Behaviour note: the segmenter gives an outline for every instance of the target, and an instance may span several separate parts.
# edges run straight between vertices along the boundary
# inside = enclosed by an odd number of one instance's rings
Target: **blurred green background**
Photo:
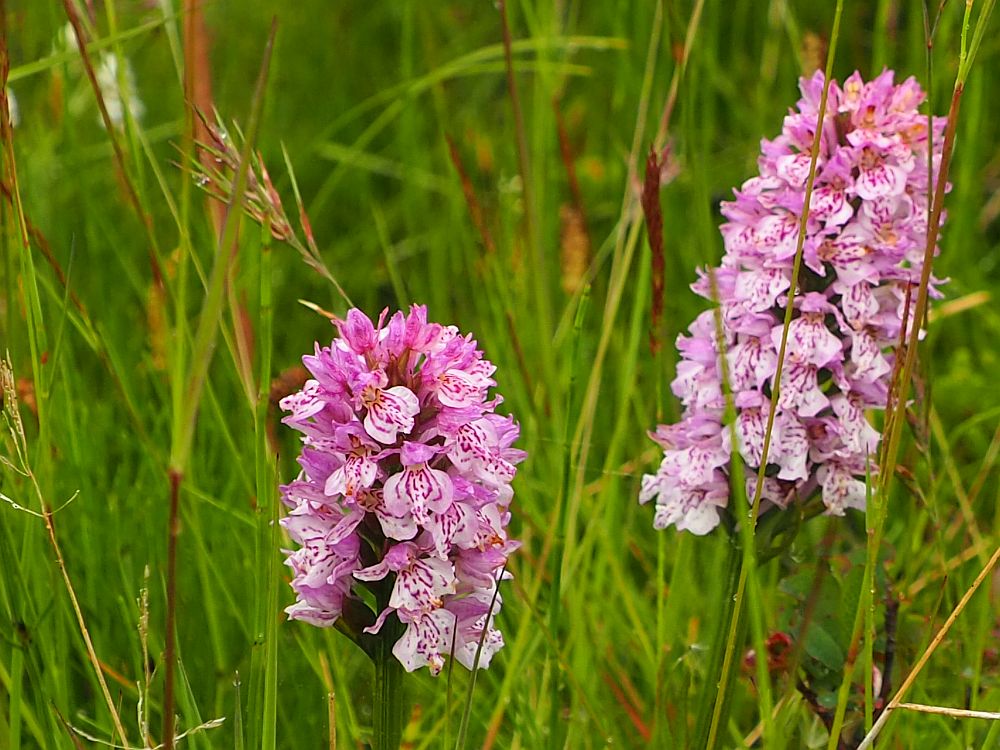
[[[475,687],[468,747],[683,747],[690,739],[712,639],[727,592],[724,570],[730,544],[722,530],[705,540],[651,529],[652,509],[637,505],[638,479],[658,462],[645,431],[674,418],[672,341],[704,306],[688,289],[697,267],[721,258],[718,203],[754,172],[760,137],[773,137],[797,96],[797,78],[823,62],[835,5],[797,0],[746,3],[514,1],[508,7],[529,174],[522,175],[498,9],[492,2],[214,2],[202,3],[208,58],[198,69],[224,122],[245,125],[272,17],[277,35],[256,146],[293,220],[297,213],[282,149],[287,153],[325,263],[358,306],[370,313],[426,302],[432,319],[474,332],[497,369],[498,390],[521,423],[528,460],[517,475],[513,528],[525,545],[513,561],[500,624],[508,644]],[[82,611],[134,747],[143,746],[136,705],[148,712],[152,745],[159,741],[172,388],[188,371],[176,365],[177,344],[193,334],[216,244],[210,208],[184,169],[184,13],[174,0],[79,3],[95,60],[112,51],[131,63],[135,87],[117,76],[133,114],[110,133],[103,127],[79,53],[65,38],[66,8],[54,0],[6,3],[9,85],[19,104],[12,148],[31,250],[21,252],[10,161],[5,158],[0,339],[17,376],[32,466],[45,499],[57,508],[55,528]],[[245,220],[181,501],[178,619],[180,729],[225,715],[225,724],[185,739],[194,748],[267,747],[260,652],[277,659],[276,747],[327,747],[327,693],[334,692],[340,747],[361,747],[371,720],[370,665],[347,640],[300,623],[280,623],[275,638],[258,629],[260,607],[275,586],[282,608],[293,600],[282,569],[266,575],[280,551],[262,545],[276,496],[257,497],[254,414],[239,377],[234,339],[243,325],[259,355],[262,232]],[[964,96],[937,276],[951,278],[921,354],[921,390],[887,529],[877,620],[883,629],[885,602],[899,599],[893,684],[900,680],[997,544],[998,350],[1000,323],[993,300],[1000,277],[1000,125],[998,39],[988,33]],[[65,725],[107,739],[112,727],[41,519],[0,504],[0,749],[90,747]],[[822,607],[807,635],[800,671],[772,675],[786,747],[826,746],[823,724],[796,686],[803,679],[829,704],[845,665],[865,522],[860,514],[829,524],[817,518],[759,576],[769,632],[798,633],[803,598],[823,570]],[[841,80],[857,68],[868,79],[887,65],[930,86],[933,112],[946,114],[957,64],[962,6],[947,3],[935,31],[930,79],[919,3],[848,1],[834,71]],[[996,645],[998,592],[994,584],[977,595],[910,695],[914,701],[1000,710]],[[333,332],[300,298],[342,315],[341,298],[289,248],[274,244],[272,379]],[[656,359],[648,349],[649,260],[636,201],[644,156],[655,138],[673,82],[677,97],[665,131],[670,179],[662,190],[666,246],[665,353]],[[408,740],[417,748],[452,744],[470,680],[459,668],[451,678],[416,675]],[[886,747],[986,747],[990,724],[912,715],[894,723]],[[740,676],[723,743],[732,747],[760,721],[750,669]],[[452,138],[495,248],[491,250],[472,219],[446,138]],[[41,510],[26,477],[5,466],[0,492],[29,509]],[[547,619],[553,558],[563,564],[562,617],[554,633]],[[280,479],[294,477],[295,439],[276,427]],[[32,285],[36,285],[44,352],[30,348]],[[853,695],[845,736],[859,737],[861,694]],[[585,279],[593,283],[579,333],[572,326]],[[142,588],[149,588],[149,628],[140,630]],[[149,229],[128,200],[127,183],[135,186]],[[164,273],[162,289],[154,283],[150,253]],[[114,159],[112,137],[123,151],[124,174]]]

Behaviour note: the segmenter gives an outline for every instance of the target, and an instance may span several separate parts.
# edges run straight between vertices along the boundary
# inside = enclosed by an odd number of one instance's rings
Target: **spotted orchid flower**
[[[356,425],[347,425],[328,446],[336,452],[343,452],[345,462],[328,477],[324,486],[324,494],[331,496],[342,495],[346,498],[355,498],[374,484],[378,474],[378,460],[379,446],[363,431]]]
[[[445,658],[450,652],[456,617],[444,607],[428,612],[398,610],[397,614],[406,627],[404,633],[393,647],[393,653],[409,673],[426,665],[434,676],[440,674],[445,662]],[[481,662],[480,667],[487,666]]]
[[[928,168],[928,148],[933,169],[940,163],[944,118],[929,119],[917,110],[925,95],[913,78],[896,85],[893,72],[887,70],[869,83],[856,72],[840,86],[832,80],[803,245],[803,262],[793,309],[762,494],[765,508],[781,508],[819,492],[830,515],[865,507],[865,476],[875,474],[880,434],[867,420],[866,412],[884,408],[903,320],[913,326],[915,295],[907,295],[907,286],[920,282],[927,231],[927,189],[934,179]],[[801,98],[775,139],[762,141],[759,172],[736,191],[734,201],[722,203],[725,256],[714,272],[716,292],[703,271],[691,289],[721,307],[723,330],[719,341],[712,310],[703,312],[677,342],[680,357],[671,389],[685,407],[681,421],[650,434],[665,450],[657,473],[643,477],[640,502],[655,501],[654,524],[705,534],[719,523],[729,503],[729,460],[745,462],[751,496],[756,487],[780,350],[812,146],[825,78],[821,72],[800,81]],[[722,425],[726,403],[719,359],[725,356],[735,408],[738,446],[727,445],[728,428]],[[930,296],[938,296],[938,280],[931,277]]]
[[[526,456],[513,446],[520,432],[513,418],[493,412],[502,399],[489,396],[495,370],[471,336],[462,336],[457,328],[428,322],[425,308],[416,305],[407,313],[383,314],[374,322],[357,309],[335,322],[339,336],[302,360],[312,376],[301,391],[281,400],[285,423],[302,434],[301,473],[281,490],[289,511],[281,524],[298,548],[286,553],[297,601],[285,610],[290,618],[325,627],[341,621],[358,640],[384,637],[390,617],[405,627],[392,652],[409,672],[424,666],[437,674],[452,651],[459,662],[472,669],[476,644],[484,638],[478,666],[485,667],[504,640],[491,624],[502,602],[496,591],[509,556],[519,545],[507,535],[516,465]],[[366,605],[365,590],[385,592],[378,612]]]
[[[439,452],[433,447],[420,443],[404,442],[401,450],[400,457],[403,468],[402,472],[392,475],[384,485],[384,505],[390,513],[409,510],[418,523],[425,523],[431,512],[440,513],[446,511],[451,504],[453,495],[453,486],[450,477],[443,471],[431,467],[430,462]]]
[[[456,635],[455,658],[468,669],[472,669],[478,650],[480,664],[487,666],[495,653],[504,645],[503,635],[492,625],[500,598],[499,594],[494,598],[490,591],[483,589],[463,599],[457,600],[449,608],[455,619]]]
[[[365,581],[383,580],[391,571],[396,574],[389,605],[390,609],[404,609],[415,611],[429,612],[443,605],[442,596],[455,593],[455,573],[453,564],[446,560],[423,556],[417,545],[410,543],[400,543],[391,548],[378,564],[354,572],[354,578]]]
[[[420,411],[419,400],[412,390],[403,384],[385,388],[388,378],[384,372],[374,371],[366,380],[357,397],[357,401],[366,412],[363,422],[364,428],[370,437],[387,445],[395,443],[399,433],[406,435],[412,431],[415,417]]]

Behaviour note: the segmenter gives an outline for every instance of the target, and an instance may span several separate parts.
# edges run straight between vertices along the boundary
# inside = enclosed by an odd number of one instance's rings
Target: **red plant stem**
[[[514,349],[520,373],[524,382],[526,391],[529,393],[534,393],[532,382],[531,369],[528,365],[524,350],[519,337],[514,319],[509,309],[505,313],[510,340]],[[551,416],[551,408],[547,400],[544,407],[546,416]]]
[[[931,269],[940,229],[940,220],[951,159],[954,147],[960,103],[964,87],[963,82],[957,82],[953,92],[944,139],[941,159],[928,223],[923,263],[909,339],[906,345],[897,394],[890,393],[888,398],[886,426],[879,490],[884,497],[888,491],[893,471],[885,468],[895,466],[901,431],[896,410],[906,403],[915,363],[918,342],[926,317]],[[901,333],[901,341],[906,332],[904,317],[904,327]],[[907,289],[908,304],[910,289]]]
[[[603,681],[611,691],[616,701],[628,717],[635,730],[644,742],[649,742],[651,738],[651,732],[648,726],[643,721],[638,709],[630,702],[621,687],[613,676],[606,673],[601,675]]]
[[[651,277],[652,287],[650,341],[651,352],[655,355],[661,347],[659,336],[663,310],[664,278],[665,263],[663,241],[663,219],[660,201],[660,185],[661,165],[655,148],[651,147],[646,161],[645,176],[641,198],[642,207],[646,223],[648,240],[651,251],[652,271]]]
[[[550,309],[547,295],[546,268],[543,262],[537,235],[537,224],[532,182],[528,152],[528,144],[520,98],[514,73],[512,49],[512,38],[510,30],[506,0],[497,0],[497,6],[500,12],[507,83],[514,116],[519,169],[521,179],[526,233],[526,238],[533,264],[532,274],[535,280],[537,300],[540,310],[540,319],[543,330],[548,330]]]
[[[450,135],[445,134],[445,138],[448,146],[450,159],[458,174],[468,210],[474,224],[482,239],[485,248],[490,255],[495,254],[496,246],[484,218],[483,211],[476,195],[470,178],[465,168],[456,145]]]
[[[562,160],[574,206],[583,220],[584,226],[586,225],[582,195],[574,164],[573,151],[568,132],[565,125],[558,98],[554,98],[552,103],[556,121],[561,160]]]
[[[916,353],[920,330],[925,322],[932,263],[940,229],[940,220],[956,134],[961,98],[964,88],[963,83],[957,83],[954,89],[945,132],[942,153],[934,199],[930,215],[921,276],[909,345],[906,351],[903,391],[898,403],[905,402]]]
[[[502,36],[505,57],[506,77],[515,123],[519,165],[522,181],[526,215],[529,226],[529,238],[533,240],[530,234],[533,230],[533,205],[530,193],[531,180],[528,159],[528,149],[522,108],[513,69],[512,52],[512,39],[509,26],[506,0],[498,0],[498,7],[501,16]]]
[[[184,0],[183,48],[184,52],[184,88],[186,101],[199,113],[211,113],[213,106],[209,56],[209,38],[202,9],[202,3],[197,0]],[[221,234],[225,213],[225,202],[207,195],[206,202],[216,236]],[[192,116],[189,109],[189,126],[187,136],[191,139],[191,143],[208,142],[209,130],[203,117]],[[207,168],[211,168],[211,156],[202,150],[200,157],[202,164]]]
[[[125,156],[115,132],[115,128],[108,111],[86,44],[86,37],[72,0],[64,0],[64,5],[69,22],[73,29],[82,63],[93,90],[103,123],[107,132],[128,198],[143,226],[150,244],[148,252],[153,282],[160,288],[163,284],[163,274],[155,250],[155,241],[152,218],[144,209],[138,194],[128,174]]]

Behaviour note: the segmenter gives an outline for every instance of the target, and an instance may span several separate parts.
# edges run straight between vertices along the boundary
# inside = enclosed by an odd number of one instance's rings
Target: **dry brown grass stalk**
[[[9,359],[0,359],[0,388],[3,394],[3,410],[6,424],[10,432],[19,466],[15,467],[29,482],[41,509],[40,515],[44,522],[48,538],[51,545],[81,633],[91,665],[95,674],[118,736],[123,743],[127,743],[127,735],[105,679],[103,670],[91,637],[61,550],[56,532],[53,510],[46,500],[29,462],[27,444],[19,411],[14,374]]]

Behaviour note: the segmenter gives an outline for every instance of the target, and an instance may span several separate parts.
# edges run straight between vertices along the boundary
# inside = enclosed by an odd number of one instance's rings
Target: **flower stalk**
[[[716,336],[712,310],[703,312],[676,342],[682,356],[671,388],[686,407],[680,423],[660,426],[651,436],[665,451],[657,474],[644,476],[640,502],[655,500],[654,526],[707,534],[725,517],[734,516],[731,461],[738,456],[757,478],[746,483],[747,495],[753,497],[751,527],[760,514],[801,504],[818,493],[831,516],[866,508],[866,475],[886,481],[875,460],[883,436],[866,419],[867,410],[884,409],[899,362],[911,363],[929,299],[940,294],[930,268],[943,215],[936,195],[929,228],[925,222],[926,188],[949,158],[941,143],[945,118],[927,118],[917,111],[925,95],[913,78],[896,84],[889,69],[866,83],[857,72],[839,85],[820,72],[800,82],[803,98],[785,119],[780,136],[761,145],[760,173],[736,191],[736,200],[722,205],[726,254],[719,267],[704,272],[692,289],[719,305],[723,337]],[[736,435],[724,430],[723,358],[728,368],[736,410]],[[911,340],[904,355],[895,350],[900,339]],[[889,430],[886,442],[892,447],[896,434]]]
[[[397,750],[400,746],[405,721],[406,705],[404,687],[405,673],[401,664],[392,651],[395,642],[401,633],[398,621],[394,618],[390,618],[379,635],[374,650],[375,672],[373,699],[373,725],[372,750]],[[387,606],[392,587],[383,587],[384,594],[379,597],[379,607]]]
[[[383,314],[374,322],[356,308],[334,321],[340,335],[302,360],[312,376],[300,391],[280,400],[285,423],[303,434],[299,476],[280,489],[288,512],[281,525],[298,548],[286,552],[297,601],[285,610],[290,619],[340,630],[368,654],[375,666],[373,750],[395,750],[399,746],[406,710],[403,672],[425,667],[438,676],[449,658],[472,670],[485,667],[505,642],[494,621],[501,604],[498,587],[507,578],[506,559],[520,544],[507,536],[516,466],[527,454],[511,446],[520,433],[514,418],[494,413],[503,398],[489,395],[495,369],[470,335],[461,335],[457,328],[428,322],[426,308],[415,305],[407,313]]]

